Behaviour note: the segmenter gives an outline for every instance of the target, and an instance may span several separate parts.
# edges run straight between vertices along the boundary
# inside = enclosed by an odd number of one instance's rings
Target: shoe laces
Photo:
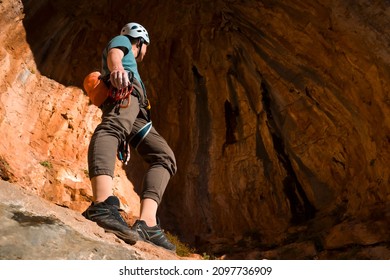
[[[122,224],[128,226],[128,225],[123,218],[120,213],[120,211],[124,211],[122,209],[118,208],[119,207],[113,205],[109,205],[110,212],[112,216]]]

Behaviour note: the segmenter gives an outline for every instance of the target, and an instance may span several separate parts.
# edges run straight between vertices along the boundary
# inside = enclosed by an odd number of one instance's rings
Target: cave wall
[[[151,42],[146,58],[139,68],[151,100],[153,123],[172,147],[177,157],[179,171],[168,186],[159,214],[166,228],[178,234],[182,239],[198,246],[235,244],[249,238],[255,244],[267,247],[303,238],[315,240],[318,248],[331,248],[348,244],[373,244],[388,241],[386,221],[390,215],[389,143],[390,139],[389,100],[390,63],[389,44],[390,6],[388,1],[295,1],[153,1],[39,1],[23,0],[14,12],[23,21],[18,30],[24,29],[33,60],[39,73],[67,87],[80,87],[85,74],[100,67],[100,53],[107,40],[118,33],[123,24],[130,21],[141,22],[149,31]],[[145,167],[135,154],[132,163],[124,170],[137,190],[142,180],[140,173]],[[357,229],[349,239],[340,238],[351,228]],[[80,148],[86,150],[89,129]],[[374,220],[377,225],[362,232],[357,225],[370,228]],[[80,117],[91,124],[83,112]]]

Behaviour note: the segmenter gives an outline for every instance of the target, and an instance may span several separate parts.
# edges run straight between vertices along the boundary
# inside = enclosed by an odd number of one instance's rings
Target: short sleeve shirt
[[[102,58],[102,76],[107,76],[110,72],[107,65],[107,55],[109,50],[116,47],[120,47],[126,49],[125,54],[122,60],[122,63],[125,70],[134,72],[134,77],[138,80],[144,89],[145,88],[137,68],[137,63],[132,51],[131,52],[132,47],[129,38],[123,35],[118,35],[111,40],[103,51]]]

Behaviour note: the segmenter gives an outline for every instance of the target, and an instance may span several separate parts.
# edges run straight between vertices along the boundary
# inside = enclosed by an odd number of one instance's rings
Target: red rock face
[[[88,102],[80,87],[84,76],[100,67],[100,53],[106,43],[127,21],[138,21],[148,29],[151,39],[146,58],[139,68],[151,100],[153,123],[175,151],[179,169],[167,189],[159,214],[165,227],[200,249],[222,254],[230,250],[235,243],[241,248],[273,248],[288,244],[310,244],[300,254],[319,255],[327,250],[351,245],[364,247],[388,242],[390,207],[389,151],[390,133],[389,104],[390,59],[388,30],[390,9],[387,1],[344,1],[340,4],[333,1],[246,1],[146,1],[132,5],[131,1],[99,2],[81,4],[70,1],[25,1],[16,4],[3,0],[0,39],[1,76],[0,128],[4,135],[0,149],[2,178],[15,181],[53,202],[80,211],[88,205],[91,193],[86,173],[86,153],[90,136],[99,120],[99,110]],[[124,170],[117,165],[116,190],[131,217],[138,215],[138,198],[135,192],[141,185],[144,166],[134,153],[132,164]]]

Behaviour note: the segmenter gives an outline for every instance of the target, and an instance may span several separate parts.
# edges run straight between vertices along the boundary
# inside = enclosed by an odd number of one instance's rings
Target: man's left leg
[[[165,140],[160,136],[156,130],[152,127],[150,131],[143,141],[140,144],[137,149],[138,152],[149,165],[149,168],[145,175],[144,180],[143,189],[141,197],[141,205],[140,218],[134,223],[133,227],[140,235],[144,239],[164,248],[175,251],[175,245],[169,242],[161,228],[157,216],[157,210],[169,181],[172,176],[176,173],[176,160],[173,152]],[[139,129],[147,122],[143,120],[136,120],[134,127]]]

